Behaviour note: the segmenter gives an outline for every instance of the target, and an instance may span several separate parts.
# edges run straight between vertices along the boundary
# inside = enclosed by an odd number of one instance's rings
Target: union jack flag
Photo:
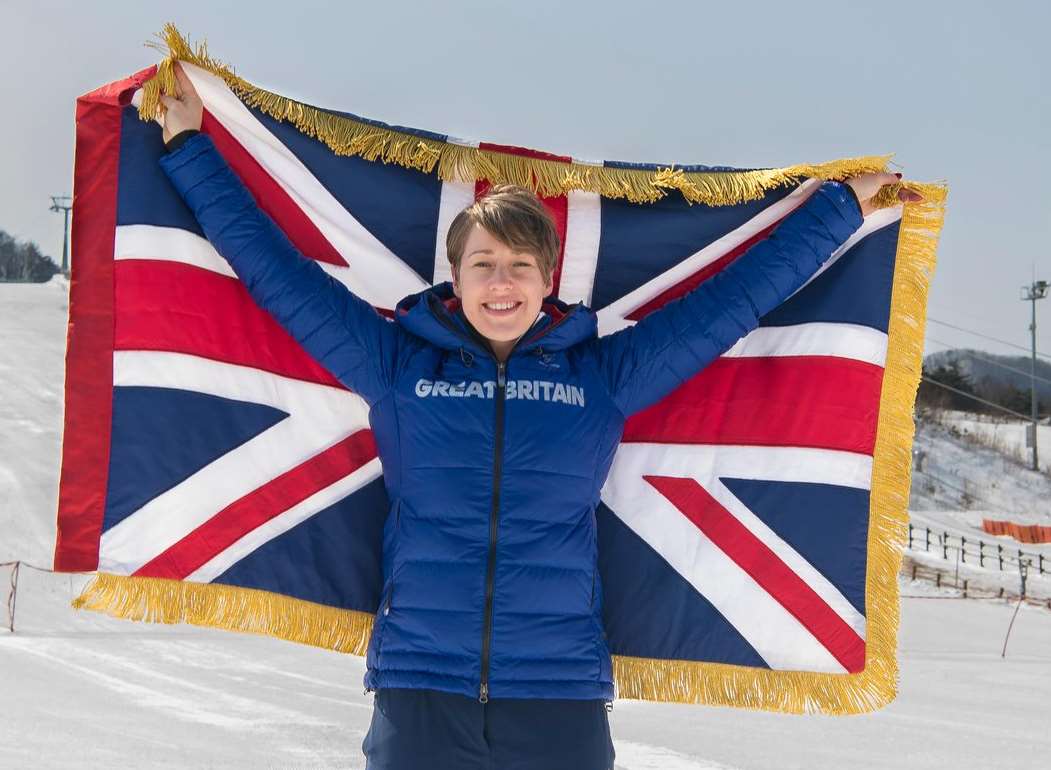
[[[723,356],[668,397],[629,420],[598,510],[606,627],[621,696],[715,702],[799,711],[799,705],[840,712],[870,707],[893,693],[897,550],[908,484],[909,433],[890,421],[910,414],[919,350],[904,349],[889,363],[904,318],[923,312],[922,290],[907,308],[896,292],[921,272],[902,242],[903,207],[880,208],[808,283]],[[281,595],[308,607],[336,608],[372,620],[380,590],[381,531],[387,503],[365,403],[307,355],[250,297],[157,166],[163,151],[160,127],[138,117],[144,84],[157,73],[153,67],[78,99],[71,305],[56,570],[93,570],[122,579],[149,577]],[[219,72],[182,62],[206,106],[203,128],[267,212],[303,253],[387,316],[400,298],[451,278],[444,235],[453,217],[487,188],[490,180],[459,181],[354,154],[344,155],[235,92]],[[616,331],[693,288],[768,234],[815,190],[821,180],[806,177],[735,205],[692,204],[675,191],[652,202],[635,202],[582,189],[544,198],[563,243],[553,293],[567,303],[583,302],[598,311],[601,335]],[[662,166],[591,162],[378,123],[344,113],[330,114],[396,135],[549,163],[658,172]],[[679,172],[746,173],[737,169],[679,166]],[[886,374],[893,365],[905,389],[894,392]]]

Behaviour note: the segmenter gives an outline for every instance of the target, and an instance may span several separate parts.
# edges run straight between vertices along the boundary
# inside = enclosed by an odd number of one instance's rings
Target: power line
[[[1003,344],[1009,347],[1025,351],[1027,354],[1032,352],[1030,348],[1022,346],[981,333],[932,318],[928,315],[927,321],[980,337],[985,339]],[[1051,355],[1037,351],[1036,355],[1041,358],[1051,360]]]
[[[975,395],[922,375],[921,380],[938,386],[963,396],[987,405],[1018,417],[1028,422],[1031,418],[1030,415],[1022,414],[1003,406],[981,398]]]
[[[1030,372],[1015,368],[992,359],[986,358],[971,351],[962,354],[1003,368],[1022,375],[1029,379],[1034,377]],[[928,336],[928,340],[946,347],[953,350],[957,350],[957,347]],[[1035,376],[1035,380],[1051,384],[1051,379]]]
[[[917,467],[913,469],[919,473],[928,477],[944,486],[971,497],[977,501],[985,503],[991,508],[996,508],[992,501],[972,491],[949,482],[929,472]]]

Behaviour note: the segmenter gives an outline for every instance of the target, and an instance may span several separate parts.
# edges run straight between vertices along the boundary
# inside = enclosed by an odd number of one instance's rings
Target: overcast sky
[[[1035,277],[1051,280],[1051,59],[1047,44],[1051,5],[1037,0],[988,2],[882,0],[878,3],[802,0],[795,2],[624,2],[620,0],[550,0],[357,3],[188,1],[177,4],[0,0],[0,105],[0,229],[35,242],[60,261],[63,218],[49,211],[50,195],[71,193],[76,96],[156,62],[160,55],[142,45],[169,20],[255,84],[300,100],[394,123],[465,137],[540,149],[589,159],[769,166],[890,152],[909,179],[949,182],[949,204],[929,306],[929,317],[1028,347],[1029,304],[1019,300],[1019,287]],[[1007,353],[1020,351],[933,323],[928,326],[928,353],[950,344]],[[1038,303],[1039,349],[1051,355],[1051,298]]]

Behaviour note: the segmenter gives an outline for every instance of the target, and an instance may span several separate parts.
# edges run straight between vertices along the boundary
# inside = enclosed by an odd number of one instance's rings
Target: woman
[[[627,417],[655,402],[720,355],[807,280],[859,226],[880,186],[898,181],[892,174],[869,174],[824,185],[771,235],[710,280],[629,328],[598,338],[595,312],[581,304],[569,306],[550,296],[559,246],[553,223],[534,194],[522,188],[500,185],[455,217],[446,240],[454,279],[399,301],[392,324],[293,247],[252,198],[200,129],[202,105],[187,77],[177,65],[178,96],[164,98],[166,155],[160,162],[218,252],[226,258],[256,300],[333,375],[367,401],[391,507],[383,532],[383,595],[367,653],[366,689],[376,691],[372,723],[363,745],[369,768],[611,768],[614,762],[606,709],[613,696],[612,668],[602,623],[594,512]]]

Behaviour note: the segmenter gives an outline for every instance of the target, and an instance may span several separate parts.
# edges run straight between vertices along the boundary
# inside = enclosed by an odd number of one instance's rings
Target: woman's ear
[[[458,271],[455,265],[452,269],[452,279],[454,294],[457,298],[462,298],[460,289],[458,281]]]

